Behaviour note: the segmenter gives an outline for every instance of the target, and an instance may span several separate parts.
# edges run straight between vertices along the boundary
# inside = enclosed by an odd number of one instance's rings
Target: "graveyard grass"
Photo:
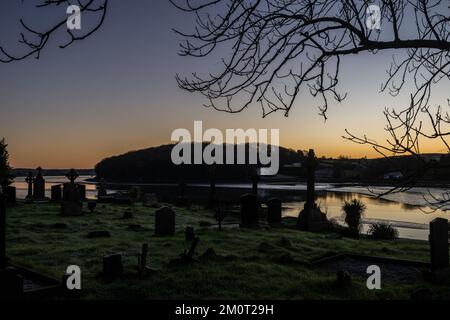
[[[353,283],[348,289],[338,289],[335,284],[335,274],[309,268],[305,263],[328,254],[346,252],[429,262],[429,248],[427,242],[407,241],[376,241],[364,238],[360,240],[342,238],[334,234],[318,234],[298,231],[288,227],[252,229],[225,229],[220,231],[206,227],[207,223],[216,223],[212,212],[199,206],[184,208],[173,207],[176,213],[177,233],[172,237],[154,237],[154,214],[157,208],[148,208],[137,204],[132,206],[114,206],[107,204],[98,204],[96,213],[77,217],[64,217],[59,214],[59,204],[20,204],[7,210],[7,253],[14,263],[29,267],[60,279],[68,266],[73,264],[82,267],[82,291],[76,298],[87,299],[408,299],[411,292],[425,286],[432,289],[435,296],[450,299],[449,285],[425,283],[420,279],[413,283],[382,283],[382,290],[369,291],[366,287],[366,279],[353,276]],[[200,239],[195,255],[198,262],[185,266],[172,266],[167,263],[190,246],[184,239],[184,229],[185,225],[192,225]],[[122,278],[109,283],[97,277],[102,268],[102,256],[112,253],[123,253],[124,273]],[[137,273],[138,255],[144,242],[149,244],[148,263],[159,270],[155,273],[140,277]],[[111,234],[110,238],[88,239],[88,231],[108,230]],[[208,248],[213,248],[218,256],[200,257]],[[131,223],[143,226],[141,230],[135,231],[128,228]],[[128,211],[133,213],[133,219],[123,219],[123,214]],[[285,219],[285,225],[294,224],[293,220]],[[289,240],[290,245],[282,241],[282,236]],[[237,221],[232,217],[227,217],[225,221]]]

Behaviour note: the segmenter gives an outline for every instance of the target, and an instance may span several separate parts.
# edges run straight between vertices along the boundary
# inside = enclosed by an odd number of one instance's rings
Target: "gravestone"
[[[62,189],[61,185],[55,185],[51,187],[51,200],[54,201],[61,201],[62,199]]]
[[[104,278],[108,280],[112,280],[116,278],[121,276],[123,274],[122,255],[118,254],[114,254],[112,255],[108,255],[103,257],[103,272],[102,274]]]
[[[258,183],[260,178],[259,175],[259,170],[258,168],[254,168],[251,176],[252,184],[252,193],[256,195],[258,195]]]
[[[308,155],[306,162],[307,176],[307,188],[306,201],[304,205],[304,209],[299,213],[297,224],[300,229],[306,231],[322,231],[328,227],[328,223],[326,215],[321,211],[315,202],[315,172],[318,165],[316,157],[313,149],[310,149]]]
[[[72,169],[65,175],[71,182],[64,184],[63,199],[61,206],[61,214],[67,216],[77,216],[82,215],[82,203],[80,200],[80,192],[78,186],[75,181],[78,175],[74,169]]]
[[[3,189],[5,200],[7,204],[16,204],[17,201],[16,196],[16,188],[11,186],[4,186]]]
[[[28,187],[27,190],[28,190],[27,193],[26,199],[32,199],[33,197],[33,186],[34,178],[32,172],[29,172],[27,177],[25,178],[25,182],[26,182]]]
[[[87,205],[89,212],[92,213],[95,211],[97,204],[97,202],[95,201],[89,201]]]
[[[158,204],[158,201],[156,195],[153,193],[148,193],[150,194],[145,194],[144,197],[143,205],[147,207],[152,207]]]
[[[267,215],[268,223],[271,224],[280,224],[281,222],[282,214],[281,216],[282,208],[282,203],[280,199],[276,198],[270,198],[267,203],[268,211]]]
[[[448,243],[449,237],[448,238],[449,227],[448,220],[441,218],[437,218],[430,222],[430,235],[429,233],[430,250],[431,266],[433,270],[445,269],[449,267],[449,247]]]
[[[33,199],[36,200],[41,200],[45,199],[45,180],[42,175],[42,168],[40,167],[36,169],[38,171],[36,176],[33,181]]]
[[[225,215],[224,210],[219,206],[217,210],[216,211],[215,218],[218,223],[218,226],[220,232],[222,229],[222,222],[224,221]]]
[[[104,179],[100,179],[99,183],[97,185],[98,193],[98,197],[103,197],[107,196],[107,191],[105,181]]]
[[[78,184],[78,186],[77,184],[80,196],[80,199],[81,201],[86,200],[86,185],[82,184]]]
[[[173,210],[168,207],[164,207],[156,211],[155,216],[155,235],[160,236],[167,236],[174,235],[175,231],[175,214]]]
[[[258,207],[257,196],[254,194],[245,194],[240,197],[241,213],[241,227],[253,227],[258,225],[258,218],[259,220],[258,211]]]

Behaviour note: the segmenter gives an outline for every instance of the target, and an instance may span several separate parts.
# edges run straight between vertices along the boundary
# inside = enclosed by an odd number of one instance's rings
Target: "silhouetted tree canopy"
[[[11,168],[9,164],[9,154],[7,149],[7,145],[4,138],[0,140],[0,186],[6,186],[10,184],[11,182]]]
[[[187,164],[175,165],[171,159],[171,152],[174,145],[170,144],[136,151],[129,152],[125,154],[104,159],[96,165],[95,169],[98,177],[113,181],[134,181],[161,182],[170,181],[174,182],[185,181],[208,181],[211,177],[211,165],[202,164],[200,165],[191,165]],[[214,169],[215,179],[225,181],[237,181],[250,180],[255,171],[259,165],[248,164],[248,160],[243,164],[235,164],[231,165],[223,164],[219,164],[213,165]],[[302,159],[296,151],[280,147],[279,149],[280,159],[280,167],[285,164],[300,162]],[[247,143],[246,148],[246,160],[248,159],[249,145]],[[237,150],[235,145],[235,159],[234,163],[236,163]],[[226,150],[224,150],[224,164],[226,157]],[[207,144],[203,144],[203,149],[206,145]]]
[[[357,143],[371,146],[382,155],[413,155],[419,163],[417,176],[392,191],[402,191],[408,189],[428,172],[429,165],[421,155],[420,144],[433,141],[449,153],[450,119],[448,111],[450,101],[444,106],[431,107],[432,88],[436,83],[450,79],[450,15],[448,1],[436,0],[381,0],[377,2],[362,0],[170,0],[175,6],[196,18],[195,28],[191,31],[177,31],[185,40],[181,45],[181,55],[202,58],[218,54],[222,67],[203,75],[195,73],[188,77],[178,76],[179,86],[188,91],[202,94],[205,98],[205,106],[232,113],[239,112],[252,105],[260,105],[264,116],[279,110],[287,115],[301,95],[307,92],[321,100],[319,107],[320,113],[325,119],[330,100],[342,101],[347,96],[339,88],[342,59],[365,52],[376,54],[388,50],[401,53],[387,67],[387,77],[380,89],[396,97],[406,86],[412,89],[409,105],[385,110],[387,141],[382,144],[365,136],[356,135],[347,130],[344,138]],[[366,21],[375,17],[368,13],[369,6],[374,4],[380,5],[381,32],[373,29]],[[450,194],[442,202],[450,202]]]

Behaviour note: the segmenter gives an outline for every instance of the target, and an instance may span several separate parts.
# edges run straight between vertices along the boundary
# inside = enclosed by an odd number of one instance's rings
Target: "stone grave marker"
[[[80,200],[82,201],[86,200],[86,185],[82,184],[78,184],[77,186],[78,186],[80,196]]]
[[[258,218],[259,220],[258,211],[258,207],[257,196],[254,194],[245,194],[240,197],[241,211],[241,227],[253,227],[258,225]]]
[[[3,191],[6,203],[10,205],[12,204],[13,205],[17,203],[16,192],[16,188],[11,186],[5,186],[4,188],[3,186]]]
[[[282,214],[281,216],[282,208],[282,203],[280,199],[276,198],[272,198],[268,200],[267,204],[268,212],[267,210],[267,215],[268,223],[271,224],[280,224],[281,222]]]
[[[108,255],[103,257],[103,270],[102,274],[105,279],[109,280],[113,280],[122,275],[123,273],[122,255],[120,254],[111,254],[113,255]]]
[[[143,205],[147,207],[152,207],[157,205],[158,204],[158,200],[155,194],[153,193],[148,193],[144,195],[144,198]]]
[[[155,235],[160,236],[167,236],[174,235],[175,231],[175,212],[171,209],[168,207],[164,207],[156,211],[155,216]]]
[[[45,198],[45,180],[42,175],[42,168],[40,167],[36,169],[38,171],[36,176],[33,181],[33,199],[36,200],[44,200]]]
[[[310,149],[308,155],[306,162],[307,174],[307,190],[306,201],[304,205],[304,209],[300,213],[298,217],[297,223],[298,227],[302,230],[309,231],[320,231],[325,229],[328,227],[328,223],[326,215],[322,212],[315,202],[315,172],[317,168],[318,164],[315,154],[313,149]]]
[[[449,246],[448,242],[449,238],[449,225],[447,219],[437,218],[430,222],[430,234],[429,234],[431,266],[433,270],[445,269],[449,267]]]
[[[75,182],[78,175],[74,169],[72,169],[65,175],[71,182],[64,184],[63,199],[61,206],[61,211],[62,215],[69,216],[77,216],[82,215],[82,203],[80,200],[80,194],[78,186]]]
[[[33,173],[31,172],[29,172],[27,178],[26,176],[25,181],[27,184],[27,194],[26,199],[32,199],[33,197],[33,184],[34,180]]]
[[[51,200],[54,201],[61,201],[62,199],[62,189],[61,185],[55,185],[51,187]]]
[[[97,185],[98,193],[98,197],[103,197],[107,196],[107,191],[106,184],[104,179],[100,179]]]

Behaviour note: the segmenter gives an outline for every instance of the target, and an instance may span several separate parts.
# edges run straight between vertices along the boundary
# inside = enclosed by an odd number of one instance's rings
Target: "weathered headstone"
[[[51,187],[51,200],[54,201],[61,201],[62,199],[62,189],[61,185],[55,185]]]
[[[158,204],[158,200],[155,194],[153,193],[147,193],[146,195],[145,193],[143,205],[147,207],[152,207]]]
[[[95,201],[89,201],[87,205],[89,212],[92,213],[95,211],[97,204],[97,202]]]
[[[258,168],[254,168],[251,176],[252,184],[252,193],[256,195],[258,195],[258,183],[260,178],[259,176],[259,172]]]
[[[11,186],[4,186],[3,189],[5,200],[7,204],[16,204],[17,200],[16,199],[16,188]]]
[[[36,169],[38,171],[36,176],[33,181],[33,199],[36,200],[41,200],[45,199],[45,180],[42,175],[42,168],[40,167]]]
[[[139,274],[143,274],[145,272],[147,263],[148,248],[148,244],[146,243],[142,245],[142,248],[141,253],[138,258],[138,268]]]
[[[80,200],[80,194],[78,186],[75,181],[78,175],[74,169],[71,169],[69,173],[66,174],[66,176],[71,182],[64,184],[63,199],[61,206],[61,211],[62,215],[71,216],[77,216],[82,214],[82,203]]]
[[[98,198],[107,196],[107,192],[105,180],[104,179],[100,179],[97,185],[98,193]]]
[[[449,246],[448,242],[449,238],[448,236],[449,228],[448,220],[441,218],[437,218],[430,222],[430,235],[429,233],[430,250],[431,266],[433,270],[444,269],[449,267]]]
[[[325,229],[328,225],[327,217],[319,208],[315,202],[315,172],[317,168],[318,164],[315,155],[314,150],[310,149],[308,155],[306,162],[307,174],[307,190],[306,201],[304,205],[304,209],[300,213],[298,217],[297,225],[301,230],[310,231],[320,231]]]
[[[29,172],[27,177],[25,178],[25,182],[27,182],[28,189],[26,199],[32,199],[33,197],[33,186],[34,178],[32,172]]]
[[[225,217],[225,215],[224,210],[220,207],[218,207],[217,211],[216,209],[215,219],[216,219],[218,223],[219,231],[223,230],[222,229],[222,223]]]
[[[175,212],[171,209],[168,207],[164,207],[156,211],[155,216],[155,235],[160,236],[166,236],[173,235],[175,232]]]
[[[118,254],[114,254],[112,255],[108,255],[103,257],[103,272],[102,274],[104,278],[108,280],[112,280],[116,278],[121,276],[123,274],[122,255]]]
[[[82,184],[79,184],[77,185],[79,190],[80,198],[81,201],[86,200],[86,185]]]
[[[259,221],[257,196],[254,194],[245,194],[240,197],[241,213],[241,226],[246,227],[252,227],[257,226]]]
[[[268,200],[267,205],[268,210],[267,215],[268,223],[271,224],[280,224],[281,222],[282,214],[281,216],[282,208],[282,203],[280,199],[276,198],[272,198]]]

